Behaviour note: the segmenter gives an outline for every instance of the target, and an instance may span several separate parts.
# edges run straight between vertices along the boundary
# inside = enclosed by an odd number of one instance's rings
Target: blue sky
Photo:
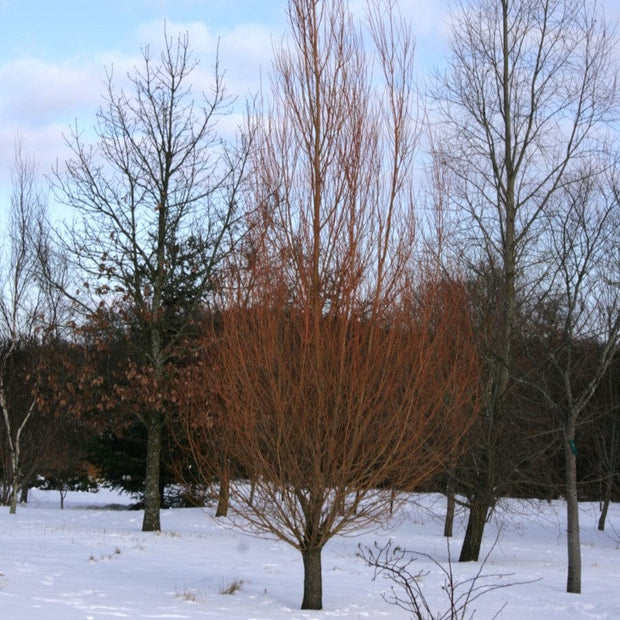
[[[101,99],[106,68],[114,67],[115,75],[122,76],[140,59],[140,49],[148,44],[157,45],[163,38],[163,25],[166,20],[169,34],[188,31],[191,45],[202,63],[195,77],[206,85],[210,77],[218,38],[222,65],[226,70],[230,90],[243,97],[257,87],[260,71],[270,63],[273,37],[280,37],[285,25],[284,0],[0,0],[0,27],[3,31],[0,51],[0,215],[7,210],[10,168],[12,164],[15,137],[19,132],[25,148],[36,158],[40,171],[46,174],[57,159],[61,161],[67,154],[62,135],[77,120],[81,127],[91,127]]]
[[[105,67],[115,66],[119,74],[139,59],[140,47],[161,42],[165,19],[170,34],[189,30],[192,46],[205,65],[205,72],[212,62],[217,39],[222,39],[222,61],[237,89],[240,81],[249,80],[248,66],[268,62],[271,51],[271,37],[282,32],[284,23],[283,0],[0,0],[0,22],[3,34],[0,49],[0,130],[4,139],[7,132],[19,127],[26,134],[31,125],[40,126],[60,120],[66,112],[95,110],[101,93]]]
[[[106,68],[114,67],[115,76],[124,76],[140,59],[140,48],[148,44],[156,45],[162,41],[164,19],[170,35],[187,30],[193,50],[202,63],[195,75],[195,90],[208,88],[217,42],[220,41],[220,60],[230,92],[242,98],[256,90],[270,68],[273,40],[281,37],[286,27],[285,0],[0,0],[0,26],[2,33],[0,52],[0,216],[7,211],[14,142],[18,132],[26,150],[34,156],[42,173],[48,173],[55,161],[64,161],[68,154],[62,135],[77,121],[82,129],[92,127],[96,111],[100,105]],[[443,37],[446,0],[403,0],[400,5],[404,14],[416,20],[415,32],[421,46],[435,46]],[[355,11],[364,4],[363,0],[350,0]],[[430,58],[432,53],[422,53],[423,58]]]
[[[245,22],[261,23],[271,26],[281,20],[284,2],[280,0],[61,0],[0,0],[3,27],[3,43],[0,52],[0,60],[5,60],[24,55],[43,56],[51,60],[78,59],[94,55],[104,50],[133,51],[136,41],[136,33],[141,25],[166,19],[181,23],[202,22],[215,31],[223,32]]]
[[[0,215],[7,209],[9,180],[15,137],[19,131],[25,148],[37,159],[41,172],[47,173],[56,160],[63,161],[67,154],[62,135],[77,120],[82,128],[91,127],[101,100],[106,67],[114,66],[116,76],[124,76],[140,59],[140,48],[148,44],[156,45],[162,40],[163,24],[166,19],[169,34],[187,30],[193,50],[202,63],[195,75],[196,90],[208,87],[217,42],[220,41],[220,58],[231,93],[244,97],[258,88],[260,78],[269,71],[272,53],[272,41],[281,37],[286,27],[285,8],[287,0],[0,0],[0,28],[3,36],[0,45]],[[416,60],[419,67],[435,61],[447,44],[449,31],[447,23],[448,0],[400,0],[400,9],[412,22],[417,41]],[[611,19],[620,18],[620,0],[602,0]],[[365,0],[349,0],[353,10],[359,10]]]

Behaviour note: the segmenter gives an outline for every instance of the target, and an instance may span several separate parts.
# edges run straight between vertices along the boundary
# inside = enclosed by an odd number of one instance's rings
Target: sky
[[[156,45],[162,41],[164,22],[170,35],[188,31],[191,46],[201,63],[194,76],[198,88],[209,88],[218,40],[221,67],[225,70],[228,90],[240,101],[258,89],[270,69],[274,41],[280,40],[286,28],[285,0],[54,0],[0,0],[0,26],[2,33],[0,48],[0,214],[7,209],[15,140],[19,134],[25,150],[36,160],[40,172],[47,175],[56,161],[62,162],[69,156],[63,137],[76,122],[83,129],[91,128],[102,99],[106,69],[113,68],[115,76],[123,76],[140,61],[141,49],[148,45]],[[416,21],[415,30],[419,46],[433,48],[447,36],[443,19],[447,0],[403,0],[402,12]],[[363,4],[363,0],[351,0],[355,11]],[[422,57],[429,58],[436,54],[427,50]]]
[[[33,154],[42,172],[47,173],[57,158],[62,161],[67,153],[63,136],[76,121],[82,127],[92,127],[96,112],[101,103],[107,69],[113,68],[115,76],[123,76],[140,61],[141,49],[148,45],[158,45],[163,39],[164,21],[170,35],[187,31],[200,66],[194,77],[209,82],[219,37],[222,66],[226,69],[229,88],[243,95],[256,87],[261,64],[269,63],[272,36],[280,36],[284,23],[283,0],[73,0],[0,0],[0,22],[3,33],[0,55],[0,192],[7,189],[16,135],[20,135],[26,150]]]
[[[162,42],[164,22],[170,35],[188,31],[191,46],[201,64],[195,74],[196,90],[209,87],[218,40],[221,66],[225,69],[229,93],[243,99],[257,90],[270,69],[274,41],[280,40],[286,29],[285,0],[53,0],[0,0],[0,28],[3,36],[0,45],[0,218],[7,209],[15,140],[20,135],[25,150],[36,160],[40,174],[48,174],[56,161],[62,162],[69,156],[63,137],[77,121],[81,129],[92,128],[104,88],[106,69],[113,68],[115,76],[123,76],[140,62],[141,48]],[[448,13],[450,0],[400,0],[401,13],[412,22],[416,43],[416,64],[425,67],[432,65],[446,52],[449,38]],[[601,0],[611,20],[620,18],[620,0]],[[366,0],[349,0],[353,11],[360,11]]]

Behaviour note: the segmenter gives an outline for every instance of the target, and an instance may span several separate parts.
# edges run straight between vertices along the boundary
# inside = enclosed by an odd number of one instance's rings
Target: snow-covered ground
[[[372,571],[356,555],[358,544],[384,543],[391,537],[398,545],[433,555],[438,561],[446,561],[448,553],[442,530],[443,499],[438,496],[420,496],[397,515],[390,530],[378,529],[355,538],[334,538],[323,551],[324,611],[299,611],[302,594],[302,564],[300,555],[287,545],[240,532],[225,519],[214,519],[212,510],[176,509],[162,511],[162,533],[152,534],[140,532],[142,512],[108,508],[109,504],[128,503],[129,499],[104,489],[95,494],[75,493],[69,495],[61,512],[57,493],[34,490],[28,506],[20,506],[15,516],[0,507],[0,618],[7,620],[58,620],[118,618],[206,618],[283,620],[329,618],[407,618],[407,613],[381,599],[382,592],[388,591],[392,583],[382,578],[372,581]],[[519,620],[549,619],[620,618],[620,504],[612,505],[606,533],[596,530],[597,505],[582,505],[583,595],[565,594],[566,565],[564,503],[528,503],[509,501],[497,512],[485,538],[488,551],[501,522],[501,534],[482,573],[504,575],[491,578],[490,583],[534,582],[495,590],[474,602],[469,611],[476,611],[475,618],[486,619],[505,606],[500,618]],[[428,560],[419,559],[414,567],[431,572],[419,581],[436,611],[448,609],[439,570]],[[456,523],[452,552],[457,556],[464,526],[461,514]],[[474,574],[479,565],[453,565],[458,580]]]

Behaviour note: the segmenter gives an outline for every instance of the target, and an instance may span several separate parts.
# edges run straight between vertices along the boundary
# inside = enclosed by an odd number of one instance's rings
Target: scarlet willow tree
[[[111,314],[114,320],[105,320],[105,329],[116,329],[131,349],[124,391],[135,398],[139,387],[145,395],[143,408],[134,408],[147,433],[143,531],[160,530],[160,460],[162,433],[170,407],[163,385],[171,363],[171,351],[187,334],[199,306],[212,288],[222,256],[230,250],[236,215],[236,192],[244,167],[243,156],[225,149],[215,130],[217,118],[229,108],[217,62],[210,95],[194,99],[191,82],[197,66],[186,35],[174,39],[166,36],[160,58],[145,48],[141,64],[128,75],[128,90],[116,87],[114,76],[109,73],[104,104],[97,115],[96,140],[90,147],[77,130],[67,141],[74,154],[63,169],[56,170],[55,187],[57,198],[82,216],[61,248],[75,269],[76,287],[64,290],[91,323]]]
[[[232,484],[230,509],[248,526],[281,539],[301,551],[304,567],[303,609],[322,608],[321,550],[333,536],[352,532],[386,516],[394,491],[409,489],[433,476],[454,453],[475,409],[476,360],[463,287],[457,283],[438,282],[433,271],[415,264],[410,180],[416,135],[411,99],[412,39],[408,27],[395,15],[391,2],[371,4],[367,31],[355,26],[345,4],[337,0],[290,0],[288,7],[291,35],[276,50],[270,111],[260,117],[251,177],[254,200],[253,227],[243,253],[238,285],[221,315],[218,330],[197,354],[207,362],[193,365],[207,374],[190,375],[180,391],[194,462],[209,475],[212,462],[202,456],[215,428],[229,459],[250,478],[251,485]]]

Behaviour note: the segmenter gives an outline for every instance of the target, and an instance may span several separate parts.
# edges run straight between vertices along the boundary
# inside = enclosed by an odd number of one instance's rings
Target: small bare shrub
[[[239,580],[235,579],[229,585],[223,586],[220,590],[220,594],[225,595],[231,595],[240,590],[243,584],[243,580]]]
[[[381,548],[376,541],[373,547],[359,546],[358,556],[374,569],[373,580],[380,574],[385,575],[392,583],[389,594],[382,595],[386,602],[393,604],[410,613],[412,618],[419,620],[466,620],[474,617],[474,611],[468,617],[467,612],[471,602],[492,591],[516,585],[531,583],[536,580],[520,582],[500,582],[513,574],[483,574],[484,568],[494,545],[485,557],[476,573],[471,577],[458,580],[453,571],[453,565],[448,542],[448,564],[442,564],[427,553],[415,552],[393,545],[391,540]],[[428,575],[430,571],[420,570],[416,572],[410,568],[419,557],[428,560],[442,571],[444,577],[441,589],[449,602],[448,610],[433,610],[421,583],[422,578]],[[497,618],[504,609],[505,603],[493,617]]]

